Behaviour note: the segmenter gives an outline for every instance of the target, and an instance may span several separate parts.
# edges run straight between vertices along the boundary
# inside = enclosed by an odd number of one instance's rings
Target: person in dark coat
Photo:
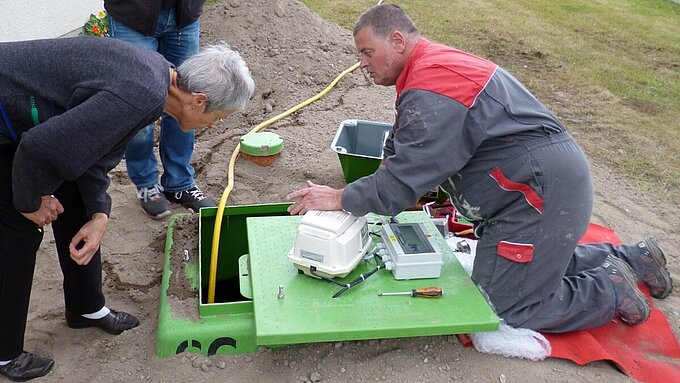
[[[225,45],[211,45],[176,68],[159,54],[122,41],[95,37],[0,43],[0,250],[0,373],[12,380],[23,381],[48,374],[54,360],[24,351],[24,337],[37,250],[43,238],[45,225],[52,225],[59,260],[64,279],[65,319],[70,328],[97,327],[113,335],[136,327],[139,322],[133,315],[107,308],[102,290],[100,245],[107,228],[111,207],[108,172],[120,162],[128,142],[140,129],[156,120],[164,112],[176,119],[183,131],[204,128],[238,110],[243,110],[254,90],[254,84],[248,69],[239,54]]]

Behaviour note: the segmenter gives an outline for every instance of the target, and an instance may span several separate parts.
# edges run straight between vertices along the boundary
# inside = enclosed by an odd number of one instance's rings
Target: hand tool
[[[462,236],[469,235],[474,233],[474,229],[470,228],[471,229],[467,229],[453,233],[457,236]]]
[[[426,287],[428,288],[414,289],[410,290],[412,291],[400,292],[388,292],[378,293],[379,296],[389,296],[404,295],[408,295],[412,297],[437,298],[443,296],[443,290],[438,287]]]
[[[365,274],[360,274],[360,276],[344,286],[344,287],[333,295],[332,298],[336,298],[351,288],[362,282],[367,278],[382,268],[384,268],[384,265],[380,264],[379,264],[373,269]]]
[[[310,266],[309,270],[311,275],[315,276],[327,282],[336,284],[343,287],[331,297],[336,298],[343,294],[351,288],[364,281],[373,274],[381,269],[385,269],[385,264],[383,263],[381,258],[375,253],[372,255],[376,262],[376,267],[368,272],[359,276],[350,282],[345,284],[338,281],[332,278],[327,277],[316,272],[316,267]]]

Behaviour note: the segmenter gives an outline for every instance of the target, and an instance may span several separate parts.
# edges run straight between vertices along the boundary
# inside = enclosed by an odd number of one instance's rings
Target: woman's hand
[[[30,213],[20,213],[25,217],[35,223],[37,226],[42,227],[49,224],[57,219],[59,214],[60,214],[65,210],[57,198],[51,195],[41,197],[41,205],[37,211]]]
[[[71,257],[78,265],[87,265],[101,245],[101,241],[108,226],[108,216],[103,213],[95,213],[90,221],[85,224],[72,239],[69,248]]]

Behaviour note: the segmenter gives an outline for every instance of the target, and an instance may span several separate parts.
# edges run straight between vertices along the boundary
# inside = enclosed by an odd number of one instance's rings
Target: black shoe
[[[68,327],[77,329],[91,327],[97,327],[111,334],[116,335],[138,326],[139,322],[137,318],[127,313],[110,310],[110,313],[99,319],[89,319],[77,314],[73,314],[67,311],[66,311],[65,316]]]
[[[204,194],[196,185],[193,188],[177,192],[164,192],[167,199],[172,202],[180,204],[191,212],[196,213],[203,207],[215,207],[217,206],[213,200],[206,196]]]
[[[658,244],[655,238],[650,236],[641,241],[638,246],[642,252],[637,262],[638,268],[641,272],[638,278],[647,283],[649,287],[650,295],[655,298],[662,299],[666,298],[671,292],[673,287],[672,283],[672,279],[669,272],[666,268],[666,259],[663,251]]]
[[[619,314],[622,321],[630,325],[636,325],[645,322],[649,317],[651,313],[651,308],[644,295],[637,287],[637,281],[634,270],[623,260],[608,254],[602,266],[608,274],[609,278],[613,285],[616,296],[616,312]]]
[[[44,376],[51,370],[54,364],[53,360],[48,358],[44,358],[34,354],[24,351],[17,357],[13,359],[6,365],[0,367],[0,374],[5,376],[13,381],[25,381]]]

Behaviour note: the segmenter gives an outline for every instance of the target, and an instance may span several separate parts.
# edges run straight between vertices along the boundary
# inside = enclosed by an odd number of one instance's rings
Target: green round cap
[[[243,136],[240,141],[240,150],[245,153],[254,156],[268,156],[278,154],[283,148],[283,140],[278,134],[270,132],[257,132],[255,133],[249,133]]]

